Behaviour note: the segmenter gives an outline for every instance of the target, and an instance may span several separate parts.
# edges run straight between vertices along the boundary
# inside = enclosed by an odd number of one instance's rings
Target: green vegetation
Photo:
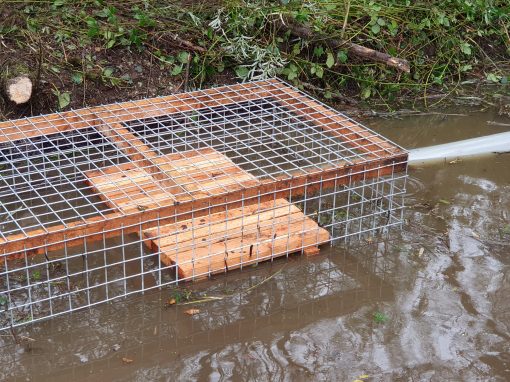
[[[33,281],[40,281],[41,279],[41,272],[36,270],[32,272],[31,277]]]
[[[374,322],[378,324],[382,324],[386,323],[389,319],[389,317],[385,314],[382,312],[376,311],[373,316]]]
[[[346,101],[345,94],[391,109],[402,100],[419,99],[430,105],[441,99],[433,96],[456,94],[459,84],[473,83],[498,84],[507,90],[510,48],[510,6],[507,0],[451,0],[435,1],[388,0],[384,1],[362,0],[273,0],[180,1],[144,0],[111,1],[103,0],[54,0],[50,1],[3,1],[0,10],[3,19],[0,28],[0,67],[15,70],[15,66],[29,67],[39,95],[38,100],[30,106],[32,112],[53,110],[171,92],[212,82],[228,82],[235,78],[246,80],[279,76],[326,99]],[[359,58],[347,48],[350,42],[409,61],[411,70],[407,73],[381,63]],[[309,38],[297,37],[286,28],[290,22],[307,27],[314,35]],[[0,118],[13,117],[11,110],[0,101]],[[324,35],[347,43],[333,46],[325,40]]]

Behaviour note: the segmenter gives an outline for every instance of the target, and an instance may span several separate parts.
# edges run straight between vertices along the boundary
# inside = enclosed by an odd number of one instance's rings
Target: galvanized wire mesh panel
[[[377,232],[402,223],[402,199],[405,189],[407,153],[399,147],[355,122],[276,79],[171,96],[92,108],[8,122],[0,123],[0,328],[20,325],[180,281],[200,278],[296,252],[316,253],[319,245]]]

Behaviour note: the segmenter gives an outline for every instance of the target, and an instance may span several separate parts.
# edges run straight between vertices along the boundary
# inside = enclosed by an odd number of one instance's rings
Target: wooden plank
[[[284,199],[278,199],[272,202],[250,205],[247,209],[229,211],[229,215],[220,212],[201,219],[193,219],[170,225],[144,231],[144,235],[154,251],[160,252],[160,259],[166,266],[177,265],[180,278],[189,278],[199,275],[219,273],[270,258],[280,256],[324,243],[329,241],[330,236],[328,231],[319,227],[316,222],[306,216],[296,207]]]
[[[193,223],[197,229],[204,225],[208,225],[227,220],[231,220],[233,221],[242,214],[245,216],[251,216],[259,211],[262,212],[290,205],[288,201],[283,198],[259,203],[253,203],[245,205],[240,208],[235,208],[222,211],[221,212],[202,216],[196,219],[190,224],[185,224],[181,221],[176,223],[172,223],[157,227],[151,228],[144,230],[145,236],[149,239],[155,239],[159,236],[163,236],[173,234],[187,229],[191,229]]]
[[[251,244],[271,240],[288,232],[300,232],[318,229],[317,223],[306,217],[300,212],[289,213],[288,211],[282,215],[271,217],[271,213],[260,216],[260,222],[245,225],[240,221],[241,226],[237,229],[229,230],[225,228],[225,224],[218,223],[215,227],[210,227],[215,231],[209,235],[207,234],[197,237],[189,238],[184,237],[182,242],[177,240],[180,235],[176,234],[159,239],[152,240],[153,244],[151,248],[162,251],[162,258],[173,259],[177,257],[182,260],[186,261],[206,257],[211,253],[216,254],[222,254],[247,243]],[[163,260],[165,264],[170,263]]]
[[[179,194],[183,192],[182,188],[177,185],[165,172],[160,169],[158,165],[154,160],[158,155],[131,133],[128,129],[117,123],[113,123],[109,125],[102,124],[95,127],[99,131],[127,155],[136,166],[143,168],[143,170],[159,181],[162,185],[166,187],[170,198],[175,198],[172,194]]]
[[[99,170],[93,170],[84,173],[86,177],[85,181],[90,187],[94,189],[94,193],[102,199],[109,207],[125,213],[131,210],[139,208],[154,208],[158,206],[159,201],[163,201],[165,205],[169,201],[176,201],[175,197],[171,194],[162,189],[151,175],[142,168],[138,168],[133,162],[109,167]]]
[[[114,123],[109,125],[101,124],[96,126],[96,129],[111,141],[120,149],[124,152],[134,161],[140,161],[147,159],[156,158],[158,155],[153,151],[139,139],[135,136],[125,127],[117,123]]]
[[[270,96],[266,86],[278,80],[269,80],[262,83],[250,83],[224,86],[210,89],[149,99],[81,109],[50,115],[0,122],[0,143],[46,135],[99,125],[101,123],[116,123],[189,111],[199,108],[207,108],[264,98]]]
[[[308,192],[337,185],[347,185],[353,182],[370,179],[379,176],[384,176],[406,171],[408,153],[401,153],[394,156],[382,159],[348,165],[340,168],[332,168],[288,178],[281,178],[274,181],[267,181],[235,191],[216,196],[195,199],[175,204],[169,203],[157,208],[126,214],[119,212],[109,214],[104,217],[100,216],[90,218],[85,221],[78,221],[69,223],[65,226],[60,225],[32,230],[24,234],[10,235],[6,238],[0,238],[0,253],[9,254],[22,253],[26,250],[29,255],[44,253],[44,247],[49,251],[63,248],[65,240],[67,246],[82,245],[84,235],[90,240],[100,240],[117,236],[121,233],[136,233],[140,231],[140,223],[146,229],[160,225],[189,219],[193,210],[193,216],[198,217],[238,207],[256,200],[264,201],[287,197],[290,189],[293,196],[298,196]]]
[[[189,192],[194,197],[216,195],[230,191],[241,189],[245,187],[259,184],[259,181],[253,176],[233,163],[229,158],[213,149],[209,148],[194,150],[195,155],[187,155],[183,157],[180,153],[168,155],[154,159],[160,169],[170,177],[185,190]],[[182,201],[182,196],[176,195],[177,200]]]
[[[198,219],[184,221],[179,223],[162,226],[144,231],[144,235],[147,239],[156,240],[159,247],[164,247],[179,243],[179,247],[186,247],[188,241],[199,240],[203,237],[213,238],[227,231],[237,232],[242,227],[246,228],[252,225],[256,226],[258,222],[261,227],[265,221],[285,216],[287,217],[296,213],[302,213],[297,207],[291,204],[284,199],[278,199],[275,201],[252,205],[230,211],[228,216],[224,213],[218,213]]]
[[[60,113],[0,122],[0,143],[12,142],[18,140],[31,138],[63,132],[75,129],[89,128],[95,126],[96,122],[94,114],[91,110],[86,108],[81,110]]]
[[[172,186],[168,187],[168,183],[152,176],[146,168],[136,166],[136,162],[112,166],[99,170],[85,171],[86,181],[109,207],[114,208],[122,212],[127,213],[140,209],[147,209],[156,208],[161,204],[167,204],[222,194],[247,187],[259,184],[258,180],[252,175],[238,167],[227,157],[212,149],[192,150],[192,155],[188,153],[178,153],[152,159],[164,175],[172,181]]]
[[[196,257],[192,262],[191,260],[185,261],[181,260],[186,254],[182,253],[178,254],[177,263],[179,278],[189,278],[195,276],[207,276],[208,273],[215,274],[249,265],[299,251],[311,246],[316,247],[316,246],[329,241],[329,233],[322,228],[317,228],[313,231],[308,222],[306,229],[309,231],[303,233],[298,225],[294,226],[286,227],[287,233],[272,238],[264,237],[264,242],[258,244],[256,240],[244,239],[244,241],[233,241],[230,245],[237,250],[228,252],[228,257],[221,249],[213,248],[210,256]],[[250,248],[253,248],[251,257],[249,256]]]

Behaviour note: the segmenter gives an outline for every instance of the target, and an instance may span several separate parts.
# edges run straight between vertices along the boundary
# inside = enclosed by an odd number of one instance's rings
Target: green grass
[[[373,314],[373,319],[376,324],[385,324],[389,319],[389,317],[385,314],[382,312],[378,311]]]

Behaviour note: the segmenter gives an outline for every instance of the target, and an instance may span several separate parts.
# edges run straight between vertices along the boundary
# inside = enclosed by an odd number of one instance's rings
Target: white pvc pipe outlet
[[[415,149],[409,151],[409,157],[408,161],[410,165],[418,165],[422,163],[434,161],[453,160],[463,157],[478,156],[510,152],[510,132],[496,134],[444,144]]]

